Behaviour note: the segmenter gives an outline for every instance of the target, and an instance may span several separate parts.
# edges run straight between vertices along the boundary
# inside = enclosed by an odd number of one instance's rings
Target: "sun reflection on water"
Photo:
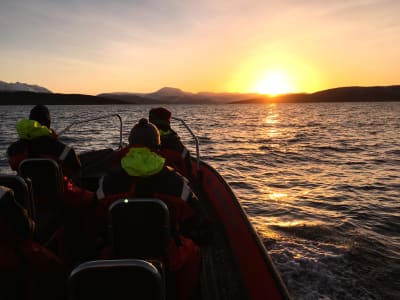
[[[285,193],[275,192],[273,192],[269,194],[269,198],[272,200],[278,200],[282,198],[287,197],[287,194]]]
[[[280,120],[280,116],[277,110],[276,104],[269,104],[268,107],[268,112],[267,110],[266,115],[263,119],[262,128],[262,132],[263,136],[270,138],[274,138],[281,135],[280,133],[279,124]]]
[[[278,121],[279,114],[276,113],[274,114],[269,115],[265,118],[264,123],[267,124],[276,124]]]

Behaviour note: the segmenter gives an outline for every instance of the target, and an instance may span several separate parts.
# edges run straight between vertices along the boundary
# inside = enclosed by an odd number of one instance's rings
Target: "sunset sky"
[[[83,93],[92,95],[104,92],[152,92],[164,86],[174,87],[191,92],[207,91],[222,92],[256,92],[273,94],[283,92],[310,92],[341,86],[400,85],[400,0],[340,0],[334,1],[312,0],[186,0],[0,0],[0,81],[17,82],[40,85],[58,93]]]

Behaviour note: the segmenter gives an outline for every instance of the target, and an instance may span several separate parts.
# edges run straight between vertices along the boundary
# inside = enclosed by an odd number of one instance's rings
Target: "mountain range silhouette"
[[[361,86],[341,87],[319,91],[314,93],[299,93],[285,94],[272,97],[265,95],[250,93],[224,93],[204,92],[194,93],[182,91],[181,89],[170,87],[164,87],[154,92],[148,93],[136,93],[126,92],[104,93],[95,96],[82,94],[71,94],[53,93],[49,90],[43,87],[21,83],[6,83],[0,80],[0,105],[33,105],[37,104],[56,105],[79,105],[102,104],[149,104],[153,105],[166,104],[231,104],[264,103],[278,102],[291,103],[324,102],[365,102],[400,101],[400,85],[360,87]]]

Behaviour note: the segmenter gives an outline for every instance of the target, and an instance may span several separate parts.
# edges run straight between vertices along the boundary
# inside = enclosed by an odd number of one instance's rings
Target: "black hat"
[[[159,108],[152,108],[149,112],[149,118],[150,122],[157,121],[163,121],[169,123],[170,123],[171,116],[171,112],[165,108],[161,107],[157,107]]]
[[[51,121],[50,114],[50,113],[47,107],[43,105],[35,105],[30,112],[29,119],[34,120],[47,127],[50,128]]]
[[[151,147],[155,147],[159,145],[160,145],[160,135],[158,130],[157,127],[144,118],[143,118],[135,125],[134,125],[130,132],[129,139],[128,139],[130,144],[137,144],[146,146]]]

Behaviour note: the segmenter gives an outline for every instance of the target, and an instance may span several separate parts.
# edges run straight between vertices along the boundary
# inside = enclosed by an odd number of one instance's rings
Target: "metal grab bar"
[[[69,125],[64,129],[58,132],[58,136],[60,136],[66,132],[72,127],[76,125],[93,121],[110,117],[114,117],[114,116],[118,117],[120,124],[120,140],[119,147],[122,148],[123,146],[122,138],[123,132],[123,128],[122,119],[120,115],[118,114],[106,114],[108,115],[103,115],[79,121],[77,121]],[[182,123],[182,125],[186,128],[193,138],[195,142],[196,150],[196,161],[197,169],[199,172],[200,166],[200,159],[199,142],[197,137],[183,119],[175,117],[171,118]]]
[[[180,122],[181,122],[191,135],[193,138],[195,142],[196,148],[196,159],[197,171],[201,170],[200,169],[200,155],[199,146],[199,142],[197,137],[190,128],[185,122],[183,119],[175,117],[171,117],[171,118]]]
[[[123,147],[122,136],[123,130],[122,119],[119,114],[107,114],[109,115],[104,115],[96,117],[83,120],[79,121],[77,121],[71,124],[64,129],[59,132],[58,131],[58,136],[60,136],[70,129],[72,127],[76,125],[93,121],[110,117],[114,117],[114,116],[118,117],[120,124],[120,140],[119,147],[121,148]]]

